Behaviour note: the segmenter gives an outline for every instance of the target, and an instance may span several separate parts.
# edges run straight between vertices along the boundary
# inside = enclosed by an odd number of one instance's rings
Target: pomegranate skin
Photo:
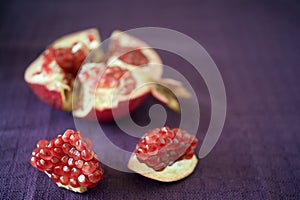
[[[68,111],[70,111],[70,107],[69,109],[68,106],[63,106],[63,101],[60,92],[53,90],[49,90],[43,85],[30,83],[28,84],[37,97],[45,103],[57,109],[62,109]]]
[[[137,109],[146,99],[148,97],[152,94],[151,93],[150,91],[146,93],[145,93],[138,97],[133,99],[130,99],[128,103],[128,101],[125,101],[119,102],[118,106],[116,108],[112,108],[108,109],[100,110],[94,108],[83,118],[88,119],[94,119],[95,113],[96,111],[96,115],[98,119],[98,121],[104,122],[108,122],[128,116],[128,110],[130,114],[131,113]]]

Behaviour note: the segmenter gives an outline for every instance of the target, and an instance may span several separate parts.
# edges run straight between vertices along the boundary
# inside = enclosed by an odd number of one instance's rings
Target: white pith
[[[82,193],[86,191],[87,191],[87,187],[83,186],[82,186],[75,188],[70,185],[64,185],[58,182],[55,182],[58,186],[64,188],[78,193]],[[51,175],[49,173],[45,172],[50,179],[51,177]]]
[[[144,176],[158,181],[165,182],[170,182],[177,181],[186,177],[190,175],[194,170],[198,162],[198,158],[194,155],[191,159],[185,159],[179,160],[173,163],[172,165],[168,166],[161,171],[156,171],[145,164],[138,161],[137,157],[136,157],[135,153],[133,153],[128,163],[128,168],[131,170]]]

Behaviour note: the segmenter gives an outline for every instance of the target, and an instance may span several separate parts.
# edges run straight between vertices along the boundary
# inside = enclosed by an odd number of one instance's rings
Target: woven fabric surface
[[[11,1],[1,2],[0,13],[0,103],[1,107],[0,118],[0,199],[140,199],[296,199],[300,199],[300,70],[300,3],[296,1],[269,1],[265,0],[219,1],[113,1],[33,1]],[[185,33],[199,42],[209,53],[217,65],[223,78],[227,94],[227,113],[226,122],[221,137],[212,152],[200,161],[195,171],[190,177],[178,182],[167,184],[150,180],[136,174],[120,172],[104,165],[105,177],[97,187],[84,194],[78,194],[59,188],[45,175],[30,165],[29,161],[32,150],[39,139],[51,139],[68,128],[76,128],[71,114],[50,108],[37,99],[25,82],[23,77],[25,69],[43,50],[50,43],[59,36],[86,28],[95,27],[99,29],[103,38],[107,38],[114,29],[126,30],[146,26],[152,26],[170,28]],[[160,52],[162,57],[167,64],[177,69],[185,68],[185,74],[197,90],[197,94],[203,97],[199,102],[203,113],[209,115],[210,110],[207,89],[201,78],[193,75],[193,71],[184,60],[179,59],[165,52]],[[140,124],[148,117],[140,117],[155,101],[150,98],[132,115]],[[108,134],[122,147],[124,138],[113,131],[116,125],[112,123],[104,124]],[[204,117],[199,132],[206,132],[208,117]]]

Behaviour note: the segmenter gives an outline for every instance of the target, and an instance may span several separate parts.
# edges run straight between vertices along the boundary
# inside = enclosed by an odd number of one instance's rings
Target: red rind
[[[119,102],[118,107],[110,109],[99,110],[94,108],[85,116],[82,118],[91,119],[95,119],[95,115],[96,115],[97,119],[102,122],[107,122],[112,121],[116,119],[119,119],[128,115],[128,113],[132,113],[134,111],[144,102],[147,97],[151,95],[150,91],[136,98],[132,99],[131,99],[128,101],[123,101]]]
[[[28,84],[33,91],[40,100],[41,100],[52,107],[56,108],[57,109],[63,109],[63,103],[61,95],[62,94],[58,91],[52,90],[48,90],[44,85],[36,84],[32,84],[30,83]]]

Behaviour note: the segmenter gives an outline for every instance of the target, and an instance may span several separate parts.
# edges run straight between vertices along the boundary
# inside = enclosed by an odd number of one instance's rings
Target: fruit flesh
[[[94,187],[103,177],[104,172],[100,165],[99,159],[98,159],[96,154],[92,151],[90,142],[84,138],[82,136],[80,132],[71,130],[67,130],[65,133],[50,141],[42,140],[37,143],[37,148],[34,149],[30,160],[31,164],[39,170],[46,173],[50,178],[60,186],[70,189],[76,192],[82,192],[88,188]]]

